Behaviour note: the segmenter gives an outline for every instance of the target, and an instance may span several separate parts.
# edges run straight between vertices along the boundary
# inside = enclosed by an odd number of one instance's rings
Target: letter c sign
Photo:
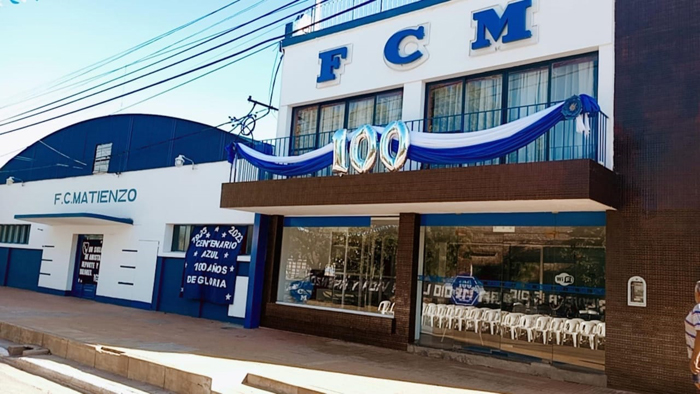
[[[412,28],[408,28],[395,33],[387,41],[384,48],[384,59],[388,66],[396,70],[404,70],[416,67],[424,62],[428,59],[429,54],[426,48],[429,42],[429,29],[430,25],[428,23]]]

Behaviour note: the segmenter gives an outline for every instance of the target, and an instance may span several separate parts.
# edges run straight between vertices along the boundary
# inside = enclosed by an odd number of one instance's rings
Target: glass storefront
[[[419,278],[422,288],[419,344],[442,349],[492,355],[523,361],[536,361],[600,371],[604,370],[605,332],[605,227],[450,227],[424,227],[423,273]]]
[[[277,294],[277,302],[316,307],[335,308],[346,310],[391,315],[393,310],[395,287],[396,258],[398,238],[398,219],[372,221],[369,227],[284,227]]]

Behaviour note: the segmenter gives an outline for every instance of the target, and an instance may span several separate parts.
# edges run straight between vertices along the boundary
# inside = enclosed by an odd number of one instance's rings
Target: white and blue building
[[[254,214],[219,208],[220,184],[229,180],[232,168],[226,160],[225,146],[239,137],[210,126],[177,118],[149,115],[115,115],[88,120],[56,131],[19,152],[0,169],[0,284],[52,294],[89,298],[101,302],[219,320],[250,326],[248,274],[251,262]],[[181,296],[185,256],[192,226],[209,224],[250,227],[238,258],[239,268],[232,305],[221,305],[187,299]],[[88,264],[100,263],[90,266],[95,280],[83,281],[80,277],[81,248],[86,243],[94,248],[89,253]]]
[[[237,147],[242,170],[222,190],[221,207],[255,213],[267,234],[265,269],[258,301],[263,326],[417,352],[432,348],[537,364],[538,372],[562,377],[559,366],[568,367],[567,379],[606,384],[606,225],[608,215],[618,207],[612,132],[615,90],[614,0],[463,0],[377,1],[359,7],[356,1],[323,2],[288,26],[284,41],[277,138],[266,141],[266,152]],[[406,161],[395,171],[386,170],[398,159],[378,148],[386,133],[406,131]]]

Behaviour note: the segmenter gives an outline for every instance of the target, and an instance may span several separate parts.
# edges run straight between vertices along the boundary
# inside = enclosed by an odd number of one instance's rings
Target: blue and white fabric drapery
[[[600,109],[595,99],[586,95],[572,97],[564,102],[515,121],[486,130],[466,133],[434,133],[410,132],[409,160],[430,164],[464,164],[494,159],[512,152],[529,144],[551,129],[560,122],[576,118],[578,132],[585,133],[590,132],[589,117],[598,113]],[[262,153],[241,143],[229,146],[229,161],[233,162],[236,156],[243,158],[259,169],[278,175],[287,176],[295,176],[315,173],[331,165],[333,161],[333,144],[331,143],[311,152],[296,156],[281,157]],[[379,134],[383,133],[383,128],[376,128]],[[349,140],[353,136],[349,132]]]

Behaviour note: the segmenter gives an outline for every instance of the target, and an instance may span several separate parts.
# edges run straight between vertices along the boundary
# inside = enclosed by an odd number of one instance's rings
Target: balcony
[[[587,134],[577,133],[575,120],[566,121],[559,124],[537,140],[522,148],[501,157],[485,162],[467,162],[450,166],[432,165],[409,161],[404,166],[401,171],[423,171],[441,168],[487,166],[506,164],[546,162],[588,159],[608,168],[608,117],[601,113],[590,119],[591,132]],[[460,115],[429,118],[404,122],[412,132],[448,133],[461,132],[472,132],[486,129],[524,117],[545,109],[548,105],[543,104],[469,113]],[[263,141],[267,149],[266,153],[278,156],[299,155],[319,148],[331,142],[333,132],[325,132],[317,135],[309,135],[277,138]],[[285,177],[269,174],[254,167],[245,160],[238,159],[232,180],[236,182],[246,182],[275,179],[284,179]],[[334,175],[329,167],[319,172],[302,177],[327,177]],[[371,173],[383,173],[387,171],[378,159]],[[356,173],[351,167],[350,174]]]
[[[334,15],[358,5],[367,1],[365,0],[329,0],[298,16],[297,20],[291,23],[287,30],[292,31],[294,36],[302,35],[321,30],[344,23],[359,19],[403,6],[421,1],[422,0],[378,0],[332,18],[326,19]],[[316,21],[323,21],[315,25]]]

